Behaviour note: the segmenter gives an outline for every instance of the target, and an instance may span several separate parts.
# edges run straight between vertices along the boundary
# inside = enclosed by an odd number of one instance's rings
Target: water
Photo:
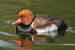
[[[0,40],[0,47],[11,48],[12,49],[19,50],[19,47],[17,46],[13,43],[7,42],[9,41]]]
[[[4,32],[0,32],[0,35],[12,36],[16,36],[10,33]]]
[[[9,41],[0,40],[0,47],[4,47],[9,48],[16,50],[20,50],[20,47],[16,46],[16,44],[15,43],[7,42]],[[0,32],[0,35],[12,36],[16,36],[15,35],[10,33],[4,32]],[[75,27],[69,27],[67,31],[68,32],[75,32]],[[73,28],[74,28],[74,29],[73,30]]]
[[[15,45],[17,44],[9,42],[7,42],[9,41],[0,40],[0,47],[6,48],[10,48],[15,50],[19,50],[21,48]],[[16,36],[10,33],[4,32],[0,32],[0,35],[12,36]]]

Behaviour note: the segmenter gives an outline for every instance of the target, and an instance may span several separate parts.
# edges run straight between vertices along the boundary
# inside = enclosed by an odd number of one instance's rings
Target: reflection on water
[[[18,50],[19,50],[19,46],[18,48],[15,44],[7,42],[8,41],[0,40],[0,47],[4,47],[11,48]]]
[[[10,33],[4,32],[0,32],[0,35],[12,36],[16,36]]]
[[[12,44],[7,42],[7,41],[0,40],[0,46],[6,47],[7,46],[12,46]]]
[[[0,47],[4,47],[11,48],[15,50],[20,50],[20,47],[18,47],[13,43],[7,41],[1,40],[0,41]],[[0,32],[0,35],[12,36],[16,36],[10,33],[4,32]],[[69,27],[67,31],[71,32],[75,32],[75,28],[73,31],[72,28],[73,27]]]
[[[10,48],[17,50],[21,49],[15,45],[17,44],[15,44],[7,41],[1,40],[0,41],[0,47],[4,47],[7,48],[5,47]],[[12,33],[0,32],[0,35],[12,36],[15,36],[11,34]]]

